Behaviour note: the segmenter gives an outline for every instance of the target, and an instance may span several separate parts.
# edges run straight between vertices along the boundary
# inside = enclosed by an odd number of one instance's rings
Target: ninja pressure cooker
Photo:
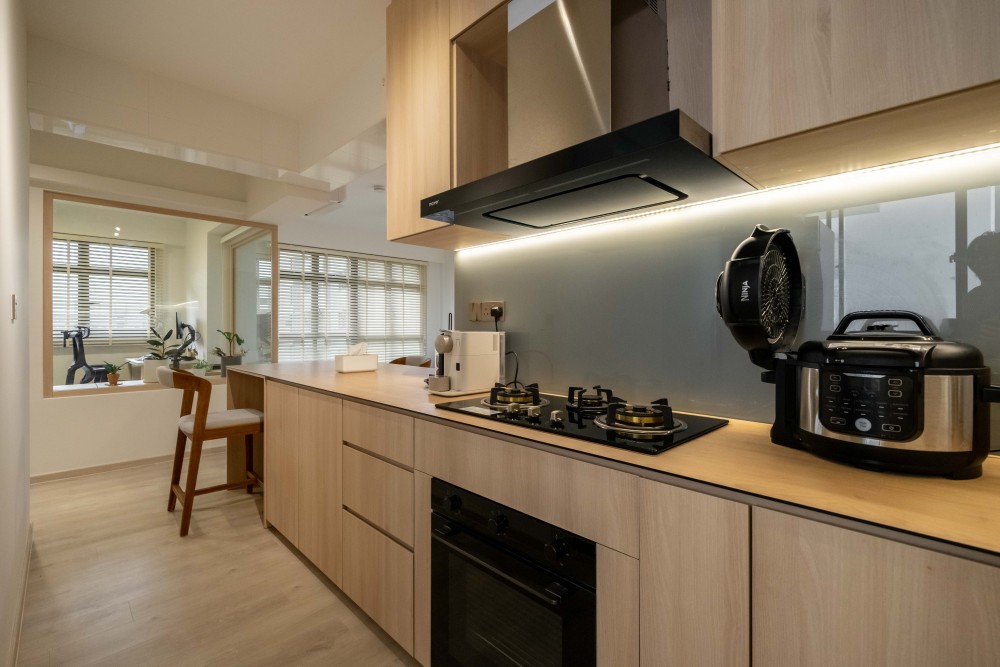
[[[776,418],[770,435],[775,443],[807,450],[824,457],[871,469],[949,476],[958,480],[978,477],[990,446],[989,403],[1000,401],[1000,387],[989,385],[990,373],[978,348],[942,339],[923,315],[906,311],[863,311],[847,314],[827,340],[803,342],[795,353],[791,348],[803,308],[804,288],[799,261],[788,230],[759,227],[738,247],[718,279],[716,299],[720,316],[754,363],[766,369],[761,379],[776,386]]]

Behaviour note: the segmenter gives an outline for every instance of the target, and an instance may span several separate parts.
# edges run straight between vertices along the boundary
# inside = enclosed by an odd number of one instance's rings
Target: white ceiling
[[[385,9],[390,0],[31,0],[26,3],[29,33],[227,96],[296,119],[336,89],[357,66],[377,50],[385,50]]]

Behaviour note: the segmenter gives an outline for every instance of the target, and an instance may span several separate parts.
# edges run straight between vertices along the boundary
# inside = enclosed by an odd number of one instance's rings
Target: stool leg
[[[248,481],[246,488],[247,494],[252,494],[253,490],[254,484],[249,475],[253,470],[253,448],[254,438],[252,433],[245,435],[245,464]]]
[[[173,467],[169,491],[168,504],[168,511],[172,512],[175,508],[177,498],[173,489],[174,485],[179,484],[182,468],[185,449],[186,449],[187,437],[182,431],[178,430]]]
[[[202,448],[202,440],[192,438],[192,446],[186,485],[184,490],[185,500],[183,504],[180,531],[180,536],[182,537],[188,534],[196,487],[196,483]]]

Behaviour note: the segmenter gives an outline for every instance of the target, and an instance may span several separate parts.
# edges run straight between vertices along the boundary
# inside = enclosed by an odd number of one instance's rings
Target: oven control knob
[[[558,429],[564,428],[563,419],[563,412],[560,410],[553,410],[550,415],[550,427]]]
[[[545,554],[551,559],[561,564],[569,555],[569,546],[566,540],[556,537],[553,541],[545,546]]]
[[[490,526],[497,535],[503,535],[507,530],[509,526],[509,521],[506,515],[502,514],[497,514],[490,518],[488,522]]]
[[[443,505],[446,510],[455,513],[459,512],[462,507],[462,498],[456,494],[451,494],[444,497],[443,501]]]

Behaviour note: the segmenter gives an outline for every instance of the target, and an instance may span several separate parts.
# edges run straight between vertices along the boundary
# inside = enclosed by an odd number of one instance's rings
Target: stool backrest
[[[212,385],[210,381],[182,370],[175,371],[166,366],[157,367],[157,378],[162,386],[184,390],[180,415],[182,417],[192,414],[192,408],[195,408],[195,430],[199,432],[203,431],[207,418],[211,395]],[[193,402],[197,394],[197,405]]]

